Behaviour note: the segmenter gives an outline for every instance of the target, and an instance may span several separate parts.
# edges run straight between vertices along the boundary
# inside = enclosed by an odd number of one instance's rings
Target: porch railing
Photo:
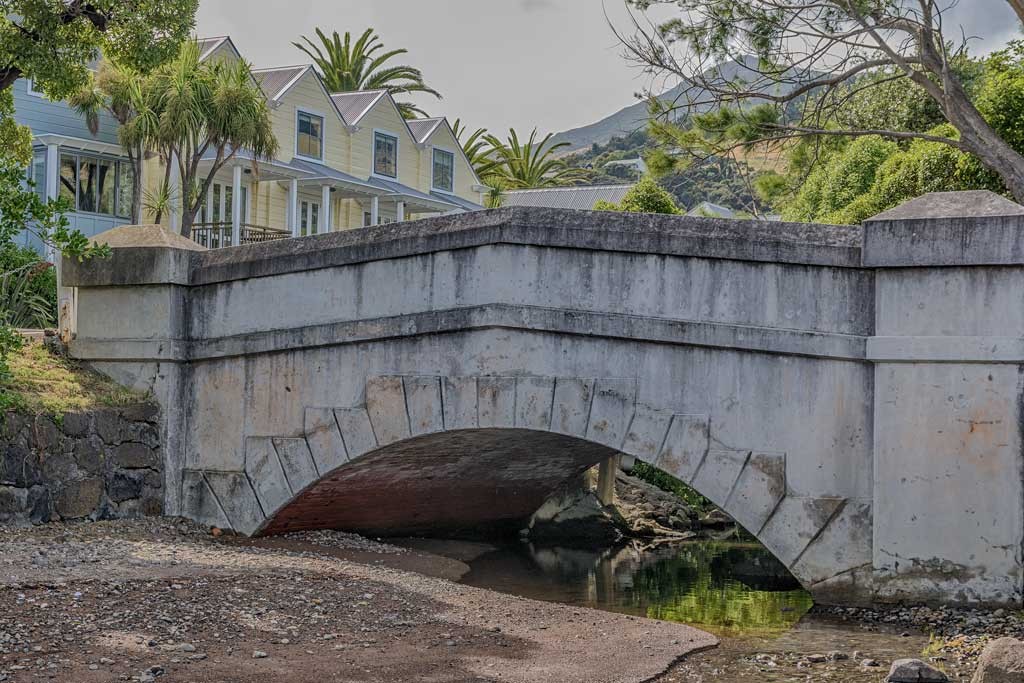
[[[193,224],[192,231],[192,239],[200,245],[211,249],[232,246],[232,223],[201,223]],[[244,223],[240,227],[240,241],[242,245],[283,239],[291,237],[291,231]]]

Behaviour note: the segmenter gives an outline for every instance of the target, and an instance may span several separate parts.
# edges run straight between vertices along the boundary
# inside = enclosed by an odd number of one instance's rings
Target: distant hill
[[[637,102],[594,123],[560,133],[553,138],[553,142],[568,142],[570,146],[559,151],[564,155],[590,148],[593,143],[601,145],[608,143],[613,137],[626,137],[635,131],[645,129],[648,119],[648,106],[646,102]],[[757,65],[757,58],[749,55],[742,62],[736,61],[727,62],[716,69],[716,77],[725,80],[734,80],[738,78],[754,79],[756,75],[751,69]],[[682,103],[681,99],[689,88],[688,84],[682,83],[659,96],[659,100]],[[703,91],[688,93],[691,101],[703,99]]]

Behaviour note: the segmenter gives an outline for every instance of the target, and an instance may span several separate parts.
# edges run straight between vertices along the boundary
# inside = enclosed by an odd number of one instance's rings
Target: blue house
[[[13,86],[16,122],[31,128],[33,134],[34,154],[30,175],[35,182],[37,191],[45,198],[64,197],[72,208],[67,214],[71,227],[90,237],[130,221],[131,197],[131,166],[118,141],[118,123],[106,112],[101,113],[97,135],[90,132],[83,118],[64,102],[54,102],[33,88],[31,79],[20,79]],[[42,246],[35,237],[27,233],[17,239],[42,252]]]

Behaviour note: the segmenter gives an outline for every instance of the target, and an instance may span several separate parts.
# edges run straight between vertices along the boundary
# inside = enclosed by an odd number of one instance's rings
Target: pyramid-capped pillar
[[[160,284],[188,285],[192,256],[198,251],[207,251],[204,247],[166,227],[159,225],[124,225],[101,233],[92,238],[93,243],[110,247],[112,256],[108,259],[95,258],[82,261],[64,258],[62,265],[64,284],[71,287],[82,287]]]
[[[987,190],[973,191],[928,193],[864,221],[863,265],[869,267],[1003,265],[1024,264],[1024,206]]]

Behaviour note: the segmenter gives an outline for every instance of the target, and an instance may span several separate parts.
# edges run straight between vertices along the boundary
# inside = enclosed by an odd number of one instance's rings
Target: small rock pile
[[[640,536],[649,536],[691,532],[700,528],[697,511],[689,507],[676,496],[619,470],[616,477],[616,504],[619,511],[635,535]]]
[[[1024,638],[1024,612],[999,609],[993,611],[942,606],[933,608],[924,606],[914,607],[872,608],[830,607],[819,606],[814,608],[817,613],[832,616],[844,620],[918,630],[931,635],[936,643],[929,648],[930,660],[939,663],[947,662],[958,670],[971,672],[976,667],[984,649],[991,642],[1001,637]]]
[[[284,534],[284,538],[324,547],[382,554],[398,554],[407,553],[408,549],[372,540],[356,534],[339,531],[327,530],[316,530],[314,531],[301,531]]]

